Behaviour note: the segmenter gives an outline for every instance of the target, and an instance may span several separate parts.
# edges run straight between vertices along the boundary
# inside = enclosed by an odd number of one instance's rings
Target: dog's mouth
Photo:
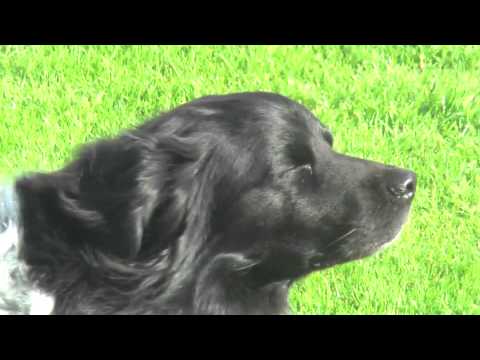
[[[369,228],[365,227],[353,227],[328,243],[319,253],[313,255],[309,260],[309,264],[313,270],[321,270],[339,264],[361,259],[372,255],[383,250],[391,245],[399,239],[408,217],[408,211],[407,211],[399,217],[397,221],[388,228],[378,226]]]

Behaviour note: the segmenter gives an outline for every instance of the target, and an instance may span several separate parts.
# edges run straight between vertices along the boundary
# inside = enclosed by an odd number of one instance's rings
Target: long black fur
[[[331,150],[332,135],[306,108],[282,96],[268,93],[243,93],[224,96],[211,96],[190,102],[111,139],[105,139],[83,147],[77,157],[63,169],[53,173],[27,175],[17,181],[16,188],[19,197],[23,242],[21,256],[30,266],[30,277],[56,298],[54,314],[280,314],[288,312],[288,289],[293,281],[313,271],[369,255],[396,234],[403,223],[411,200],[393,198],[384,185],[410,172],[337,154]]]

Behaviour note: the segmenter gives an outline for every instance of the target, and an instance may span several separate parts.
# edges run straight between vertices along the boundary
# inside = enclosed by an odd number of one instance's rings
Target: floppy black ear
[[[81,247],[87,246],[100,249],[106,253],[129,259],[134,257],[141,251],[147,227],[151,237],[159,238],[175,234],[175,265],[188,264],[202,247],[209,232],[210,214],[213,208],[215,184],[225,170],[225,164],[215,146],[215,139],[207,137],[181,136],[166,131],[160,136],[155,132],[143,131],[139,133],[129,133],[119,138],[102,141],[86,146],[75,160],[61,170],[50,174],[36,174],[17,180],[17,190],[26,231],[24,235],[25,241],[31,240],[38,245],[43,242],[43,248],[68,246]]]
[[[120,139],[99,142],[85,147],[77,159],[60,171],[49,174],[36,174],[18,180],[16,186],[19,195],[22,218],[25,230],[24,241],[33,241],[39,246],[41,242],[57,247],[77,247],[90,246],[123,258],[131,258],[138,254],[141,247],[144,229],[157,203],[159,192],[162,187],[162,161],[144,163],[148,157],[138,144]]]

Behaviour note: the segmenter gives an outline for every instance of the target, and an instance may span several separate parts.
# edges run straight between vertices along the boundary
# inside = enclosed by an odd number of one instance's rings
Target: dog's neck
[[[21,314],[49,314],[53,308],[53,299],[39,290],[28,278],[26,264],[18,258],[18,254],[20,246],[19,220],[20,216],[17,204],[18,204],[17,196],[13,185],[7,186],[0,185],[0,314],[8,315]]]

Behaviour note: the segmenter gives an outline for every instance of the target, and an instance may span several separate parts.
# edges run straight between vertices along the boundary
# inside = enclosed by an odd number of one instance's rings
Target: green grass
[[[275,91],[293,98],[310,108],[335,133],[335,149],[349,154],[414,169],[418,176],[418,190],[409,221],[397,243],[378,255],[311,275],[296,285],[289,298],[295,313],[310,314],[480,314],[480,47],[449,46],[407,47],[358,46],[350,47],[327,46],[181,47],[3,47],[0,52],[0,175],[11,176],[30,170],[51,170],[59,167],[68,159],[77,145],[95,138],[114,134],[120,129],[131,126],[159,110],[165,110],[202,95],[257,90]]]

